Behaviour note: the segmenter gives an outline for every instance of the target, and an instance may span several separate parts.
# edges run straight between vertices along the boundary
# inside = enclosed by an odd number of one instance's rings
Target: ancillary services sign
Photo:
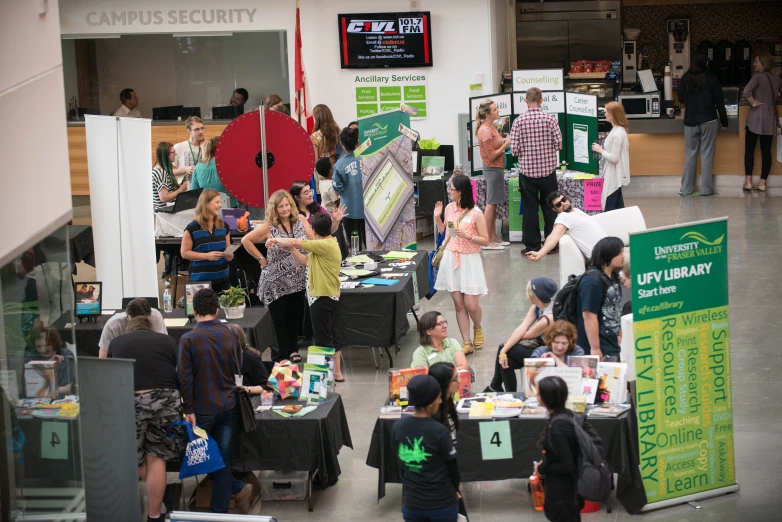
[[[631,235],[632,289],[633,320],[636,367],[636,388],[640,469],[648,504],[645,509],[654,509],[653,504],[720,488],[736,487],[731,386],[728,284],[727,218],[649,230]]]

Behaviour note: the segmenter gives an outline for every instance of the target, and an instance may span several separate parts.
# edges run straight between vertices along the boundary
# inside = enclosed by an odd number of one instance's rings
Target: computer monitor
[[[244,113],[244,106],[217,106],[212,108],[212,120],[231,120],[236,118]]]
[[[75,284],[75,315],[79,317],[100,316],[102,309],[102,282],[81,282]]]
[[[190,117],[201,117],[201,107],[182,107],[181,116],[183,121],[186,121]]]
[[[100,115],[100,109],[86,108],[79,107],[77,110],[78,116],[81,119],[83,119],[84,115]]]
[[[157,107],[153,108],[153,120],[171,120],[175,121],[182,115],[183,105],[179,105],[177,106]]]

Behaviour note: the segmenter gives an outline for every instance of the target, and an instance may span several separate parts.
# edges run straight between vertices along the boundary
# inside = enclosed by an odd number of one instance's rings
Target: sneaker
[[[511,245],[511,243],[506,241],[503,241],[499,243],[501,246],[506,247]]]
[[[540,247],[536,248],[531,248],[527,247],[521,251],[521,255],[526,256],[526,254],[532,252],[536,252],[540,250]]]
[[[473,341],[475,350],[482,350],[484,343],[484,338],[481,327],[477,327],[479,328],[474,328],[474,332]]]
[[[490,243],[489,245],[485,246],[482,247],[483,250],[503,250],[506,248],[497,243]]]
[[[496,390],[491,387],[492,386],[488,386],[482,391],[485,393],[501,393],[505,390],[499,389],[501,390]]]
[[[250,484],[245,484],[242,490],[234,496],[236,511],[237,514],[248,514],[251,506],[251,502],[253,495],[253,486]]]
[[[682,197],[699,197],[701,194],[698,192],[694,192],[687,194],[685,194],[681,192],[677,193]]]
[[[475,350],[471,341],[465,341],[463,345],[463,350],[462,350],[465,355],[469,355],[473,353],[474,353]]]

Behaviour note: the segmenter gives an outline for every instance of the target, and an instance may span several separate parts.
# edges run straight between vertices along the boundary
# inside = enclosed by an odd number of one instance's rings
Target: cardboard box
[[[416,239],[419,240],[423,239],[423,238],[434,234],[434,224],[433,219],[430,215],[425,217],[420,217],[416,219]]]

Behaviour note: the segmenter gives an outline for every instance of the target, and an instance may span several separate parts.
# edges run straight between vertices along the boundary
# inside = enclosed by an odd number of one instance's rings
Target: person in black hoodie
[[[584,503],[577,493],[577,469],[580,458],[579,448],[574,425],[573,412],[565,407],[568,391],[567,384],[558,376],[543,378],[539,383],[538,397],[540,402],[549,412],[549,419],[539,441],[539,445],[543,450],[543,460],[535,464],[535,472],[545,477],[545,490],[544,513],[549,521],[558,522],[577,522],[581,520],[580,513]],[[583,428],[594,438],[594,432],[585,419]]]
[[[679,85],[678,96],[680,103],[685,106],[684,126],[686,159],[679,196],[693,196],[699,194],[693,192],[696,174],[698,155],[700,150],[702,175],[700,196],[714,196],[712,173],[717,133],[720,122],[723,128],[727,128],[728,122],[721,85],[716,77],[707,70],[708,60],[702,52],[692,54],[690,68],[682,77]]]

